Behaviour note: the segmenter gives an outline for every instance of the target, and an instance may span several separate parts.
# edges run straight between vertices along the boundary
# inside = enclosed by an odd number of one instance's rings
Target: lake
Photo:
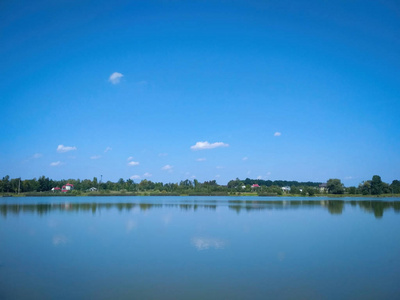
[[[400,297],[400,198],[338,198],[210,197],[34,197],[18,198],[0,198],[0,299],[395,299]]]

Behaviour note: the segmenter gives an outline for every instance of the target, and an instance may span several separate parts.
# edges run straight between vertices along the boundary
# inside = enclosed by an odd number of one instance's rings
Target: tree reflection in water
[[[157,208],[168,207],[178,208],[185,211],[195,211],[199,209],[216,210],[218,206],[227,206],[236,213],[266,210],[290,210],[304,208],[314,208],[312,207],[326,208],[329,213],[333,215],[338,215],[342,214],[346,206],[358,207],[367,213],[373,213],[376,218],[382,218],[385,211],[391,211],[400,212],[400,202],[396,201],[362,200],[364,201],[325,200],[317,201],[307,200],[301,201],[297,200],[273,201],[267,201],[231,200],[219,203],[216,199],[212,201],[202,201],[191,204],[184,203],[178,204],[146,203],[134,203],[130,202],[124,203],[69,203],[47,204],[0,204],[0,214],[5,218],[8,214],[35,213],[39,215],[44,215],[54,211],[77,212],[91,212],[95,214],[99,211],[104,209],[108,210],[112,209],[116,209],[120,211],[128,211],[137,208],[143,211]]]

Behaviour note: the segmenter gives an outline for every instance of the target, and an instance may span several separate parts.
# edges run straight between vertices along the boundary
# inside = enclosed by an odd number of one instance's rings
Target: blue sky
[[[103,181],[133,178],[137,182],[145,178],[153,181],[174,182],[186,179],[215,180],[222,185],[235,177],[324,182],[330,178],[339,178],[346,186],[355,185],[377,174],[387,183],[400,178],[400,6],[396,1],[166,1],[1,1],[0,6],[0,98],[1,104],[0,175],[29,179],[43,175],[56,179],[103,177]]]

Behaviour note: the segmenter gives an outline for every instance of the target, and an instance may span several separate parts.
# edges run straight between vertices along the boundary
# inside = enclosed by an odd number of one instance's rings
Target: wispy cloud
[[[59,146],[58,144],[57,151],[57,152],[62,153],[68,152],[71,151],[77,150],[77,147],[73,146],[65,146],[61,144]]]
[[[40,153],[35,153],[32,157],[33,159],[37,159],[42,157],[43,155]]]
[[[214,176],[216,177],[214,178],[220,178],[222,176],[218,174]]]
[[[159,155],[157,156],[163,157],[169,155],[166,153],[159,153]]]
[[[198,142],[194,145],[190,147],[193,150],[199,150],[212,149],[220,147],[229,147],[229,144],[228,144],[221,142],[210,143],[207,141],[203,141],[205,142]]]
[[[101,155],[96,155],[92,156],[89,158],[95,160],[96,159],[100,159],[101,157]]]
[[[276,132],[275,131],[274,136],[277,137],[281,136],[281,132]]]
[[[131,156],[127,158],[127,161],[130,161],[134,159],[133,156]]]
[[[147,178],[152,176],[152,174],[147,172],[143,174],[143,177],[147,177]]]
[[[139,165],[139,162],[131,161],[128,163],[128,166],[134,166]]]
[[[199,158],[195,160],[199,162],[206,161],[206,158]]]
[[[248,157],[243,157],[242,160],[244,161],[248,160]]]
[[[104,153],[106,153],[112,150],[112,148],[110,147],[106,147],[106,150],[105,148]]]
[[[54,167],[61,166],[63,163],[61,161],[58,161],[50,163],[50,166]]]
[[[165,170],[170,171],[172,170],[173,166],[166,164],[168,165],[163,166],[161,169],[161,170]]]
[[[113,85],[118,84],[123,76],[124,75],[118,72],[115,72],[110,75],[109,80]]]

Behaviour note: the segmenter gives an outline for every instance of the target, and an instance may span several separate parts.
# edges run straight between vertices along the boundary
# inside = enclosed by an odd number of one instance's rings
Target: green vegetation
[[[239,178],[229,181],[227,185],[218,185],[215,180],[200,182],[196,178],[192,181],[187,179],[176,183],[169,183],[155,182],[145,179],[136,184],[132,179],[125,180],[121,178],[116,182],[100,182],[95,176],[92,180],[86,179],[53,180],[43,176],[38,178],[22,180],[18,178],[11,179],[8,175],[0,179],[0,195],[5,196],[99,196],[112,196],[116,195],[125,196],[145,195],[154,196],[176,196],[180,195],[197,196],[222,196],[235,195],[258,196],[319,196],[323,195],[340,196],[370,195],[375,196],[385,195],[389,196],[400,193],[400,180],[394,180],[390,185],[382,181],[380,176],[374,175],[371,180],[360,183],[358,187],[345,187],[339,179],[329,179],[325,185],[318,182],[302,182],[278,180],[278,181],[251,179],[240,180]],[[61,188],[69,184],[74,186],[71,190],[62,192]],[[56,187],[60,189],[51,190]]]

